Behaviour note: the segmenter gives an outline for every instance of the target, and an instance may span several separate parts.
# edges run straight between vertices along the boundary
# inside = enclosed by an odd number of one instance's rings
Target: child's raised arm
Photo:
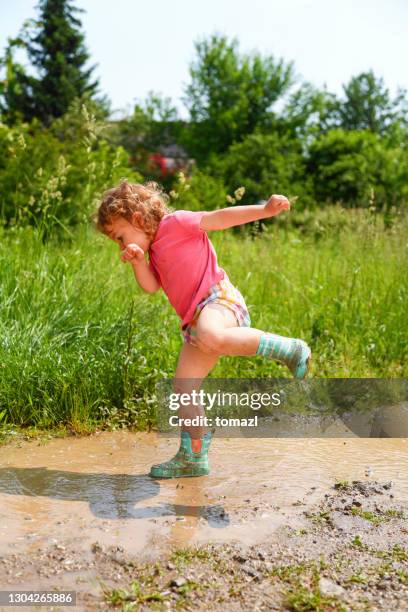
[[[218,230],[226,229],[233,226],[240,225],[261,219],[275,216],[286,210],[290,210],[290,202],[284,195],[272,195],[265,204],[241,206],[235,206],[213,211],[206,211],[203,215],[200,224],[200,228],[205,231]]]

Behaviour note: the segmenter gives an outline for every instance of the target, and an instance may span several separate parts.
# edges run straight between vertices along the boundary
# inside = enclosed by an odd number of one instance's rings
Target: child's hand
[[[121,260],[124,262],[140,261],[144,259],[144,251],[136,244],[130,244],[121,252]]]
[[[285,210],[290,210],[290,202],[285,196],[281,195],[272,195],[269,199],[265,206],[265,211],[268,217],[275,216],[279,214]]]

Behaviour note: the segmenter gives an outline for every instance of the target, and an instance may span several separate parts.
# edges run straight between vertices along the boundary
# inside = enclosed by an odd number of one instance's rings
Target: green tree
[[[264,58],[257,53],[240,55],[237,40],[230,42],[225,36],[213,35],[207,40],[201,40],[195,44],[197,58],[190,68],[191,81],[185,90],[184,102],[190,113],[190,126],[187,145],[192,155],[199,161],[206,159],[210,152],[220,153],[225,152],[232,143],[240,141],[257,128],[266,128],[273,123],[275,116],[272,110],[273,104],[284,95],[291,86],[294,80],[292,62],[286,65],[282,60],[276,61],[272,56]]]
[[[366,130],[383,135],[387,133],[392,125],[398,122],[408,123],[408,109],[404,90],[400,90],[393,100],[389,91],[385,86],[382,78],[376,78],[372,70],[351,78],[347,84],[343,85],[344,99],[337,101],[332,108],[331,118],[333,126],[339,127],[346,130]]]
[[[27,91],[31,88],[30,82],[31,80],[22,64],[15,61],[15,50],[25,46],[24,41],[19,37],[13,39],[9,38],[4,57],[0,59],[0,67],[3,73],[3,78],[0,82],[0,115],[2,120],[10,124],[14,124],[25,117],[32,116],[32,99],[27,95]]]
[[[303,82],[300,87],[291,93],[281,113],[279,124],[280,129],[288,132],[292,137],[297,138],[301,141],[304,147],[305,151],[314,138],[318,136],[323,132],[327,132],[332,126],[332,122],[331,117],[337,104],[337,99],[335,95],[325,90],[320,90],[307,82]]]
[[[37,20],[32,20],[25,23],[18,38],[10,40],[3,63],[7,73],[2,87],[1,96],[2,113],[10,123],[19,117],[27,122],[35,117],[45,124],[50,124],[53,119],[62,116],[75,98],[90,98],[95,95],[99,83],[91,78],[94,67],[86,67],[89,57],[84,41],[84,36],[80,29],[82,24],[76,15],[83,11],[75,7],[70,0],[39,0],[38,8],[39,16]],[[30,73],[13,61],[13,49],[17,46],[22,47],[26,50]],[[107,105],[107,99],[102,99],[101,103]]]
[[[177,109],[173,106],[171,99],[150,91],[145,100],[137,103],[131,116],[118,122],[116,134],[116,142],[126,148],[129,152],[134,166],[142,172],[146,172],[150,154],[158,150],[160,146],[172,144],[177,141],[182,123],[178,117]]]

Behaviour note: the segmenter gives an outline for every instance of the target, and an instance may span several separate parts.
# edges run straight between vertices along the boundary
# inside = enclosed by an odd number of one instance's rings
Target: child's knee
[[[224,341],[223,334],[222,330],[215,330],[208,329],[204,330],[198,330],[196,340],[198,348],[208,351],[212,353],[222,355],[224,348]]]

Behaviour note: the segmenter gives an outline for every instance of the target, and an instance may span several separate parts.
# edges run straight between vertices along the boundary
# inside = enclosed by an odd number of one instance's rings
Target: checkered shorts
[[[198,303],[194,312],[193,318],[187,326],[181,331],[185,341],[191,343],[191,341],[197,334],[196,328],[199,315],[202,309],[209,303],[215,303],[223,305],[233,311],[237,320],[239,326],[246,327],[250,327],[251,323],[250,316],[242,294],[237,290],[226,275],[222,280],[211,286],[205,297]]]

